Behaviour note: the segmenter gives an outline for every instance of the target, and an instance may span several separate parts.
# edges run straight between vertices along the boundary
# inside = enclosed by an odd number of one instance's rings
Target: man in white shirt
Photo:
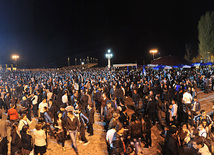
[[[44,119],[44,114],[45,110],[44,107],[48,107],[48,105],[45,98],[44,98],[42,102],[39,104],[39,108],[38,115],[39,117],[43,117]]]
[[[65,93],[62,97],[62,102],[64,106],[64,104],[67,105],[68,103],[68,94],[67,96],[68,93],[66,91]]]
[[[51,90],[50,92],[48,89],[47,97],[47,101],[48,103],[50,99],[52,99],[53,94]]]
[[[108,150],[109,154],[111,154],[111,150],[112,142],[113,138],[116,133],[116,132],[115,128],[117,124],[118,123],[114,122],[113,121],[112,128],[108,130],[106,135],[106,139],[108,146]]]
[[[183,100],[184,104],[188,104],[187,105],[191,104],[192,100],[192,96],[185,88],[185,91],[183,95]]]
[[[177,117],[177,109],[178,107],[174,100],[172,100],[172,104],[171,113],[171,122],[172,120],[175,124],[175,121]]]
[[[188,113],[191,112],[191,109],[192,95],[185,89],[183,96],[183,102],[185,105],[186,109],[186,113],[190,115],[192,115]]]

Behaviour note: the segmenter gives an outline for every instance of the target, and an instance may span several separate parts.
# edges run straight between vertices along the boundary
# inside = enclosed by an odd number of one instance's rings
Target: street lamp
[[[12,55],[12,59],[14,60],[16,67],[17,65],[17,59],[19,59],[19,55]]]
[[[70,58],[68,56],[68,68],[70,65]]]
[[[149,51],[152,55],[153,53],[153,61],[154,59],[154,54],[158,53],[158,50],[156,49],[152,49]]]
[[[110,60],[113,56],[113,54],[112,54],[110,49],[108,49],[108,53],[105,55],[108,60],[108,67],[109,69],[111,65],[110,64]]]
[[[75,58],[75,65],[77,65],[77,58]]]

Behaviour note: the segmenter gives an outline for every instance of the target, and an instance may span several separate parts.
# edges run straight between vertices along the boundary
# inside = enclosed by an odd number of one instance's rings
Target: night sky
[[[0,0],[0,64],[11,63],[11,54],[19,54],[20,58],[17,64],[21,67],[59,67],[67,65],[67,57],[69,56],[71,60],[70,64],[74,64],[74,58],[78,58],[95,57],[99,59],[99,66],[107,66],[107,61],[105,58],[105,54],[110,47],[114,55],[113,62],[116,63],[137,62],[142,65],[144,60],[148,63],[152,58],[148,51],[152,48],[158,48],[160,56],[173,55],[183,57],[185,52],[185,43],[191,43],[193,52],[197,55],[198,47],[198,36],[197,25],[201,15],[205,14],[206,11],[214,11],[214,5],[213,0],[138,0],[95,0],[66,0]]]

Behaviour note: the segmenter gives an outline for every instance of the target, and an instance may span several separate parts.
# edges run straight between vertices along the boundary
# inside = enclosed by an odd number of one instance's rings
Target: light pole
[[[75,65],[77,65],[77,58],[75,58]]]
[[[19,59],[19,55],[12,55],[12,59],[14,60],[16,67],[17,65],[17,60]]]
[[[110,68],[111,67],[110,60],[113,56],[113,54],[112,54],[110,49],[108,49],[108,53],[105,55],[108,60],[108,68]]]
[[[153,53],[153,61],[154,59],[154,54],[158,53],[158,50],[156,49],[152,49],[149,51],[152,55]]]
[[[68,68],[70,65],[70,58],[68,56]]]
[[[207,58],[207,62],[209,62],[209,60],[211,57],[210,52],[207,52],[207,56],[208,54]],[[211,60],[210,59],[210,61],[211,61]]]

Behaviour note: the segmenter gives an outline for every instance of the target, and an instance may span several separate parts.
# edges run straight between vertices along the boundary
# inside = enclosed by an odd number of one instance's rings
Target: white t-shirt
[[[45,146],[46,144],[46,135],[44,130],[34,130],[35,141],[35,145],[38,146]]]
[[[172,115],[172,117],[175,116],[177,117],[177,106],[178,108],[177,104],[173,104],[172,107],[171,111]]]
[[[44,107],[48,107],[48,104],[46,103],[41,102],[39,105],[39,109],[41,113],[44,113],[45,109],[44,111]]]
[[[192,95],[190,93],[186,92],[183,94],[183,100],[185,104],[191,104],[192,99]]]
[[[211,155],[211,154],[207,145],[205,143],[204,146],[198,150],[198,153],[202,155]]]
[[[68,96],[66,94],[62,96],[62,103],[68,103]]]
[[[109,143],[111,146],[113,138],[116,131],[115,129],[111,129],[109,130],[108,130],[106,135],[106,139]]]

